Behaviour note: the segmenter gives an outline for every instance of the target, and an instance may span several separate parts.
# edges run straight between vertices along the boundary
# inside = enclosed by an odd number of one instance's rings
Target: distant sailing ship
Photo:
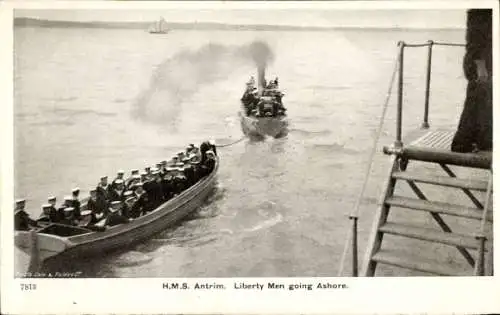
[[[154,34],[164,34],[168,33],[169,30],[167,28],[165,19],[162,16],[154,25],[153,24],[149,30],[149,33]]]

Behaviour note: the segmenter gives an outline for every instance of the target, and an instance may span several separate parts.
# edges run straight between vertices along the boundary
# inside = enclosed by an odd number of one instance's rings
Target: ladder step
[[[487,190],[488,182],[479,180],[461,179],[453,177],[445,176],[437,176],[404,172],[393,172],[392,177],[396,179],[409,180],[417,182],[450,187],[470,189],[470,190],[485,191]]]
[[[423,211],[439,213],[460,217],[468,218],[478,220],[482,220],[482,212],[483,210],[475,208],[460,206],[442,202],[424,200],[412,198],[403,197],[399,196],[393,196],[386,199],[385,203],[392,206]],[[487,221],[493,222],[493,215],[491,211],[488,211],[487,216]]]
[[[373,255],[371,259],[376,262],[399,267],[406,269],[419,271],[429,273],[436,275],[445,276],[456,276],[461,275],[454,270],[438,262],[434,262],[429,260],[425,260],[419,257],[418,258],[411,255],[396,252],[396,251],[380,250]],[[471,272],[472,275],[472,269]]]
[[[466,247],[464,248],[477,249],[478,247],[478,242],[474,237],[460,234],[444,232],[439,230],[428,228],[424,228],[401,223],[387,222],[378,228],[380,232],[412,238],[427,241],[440,243],[448,245]]]

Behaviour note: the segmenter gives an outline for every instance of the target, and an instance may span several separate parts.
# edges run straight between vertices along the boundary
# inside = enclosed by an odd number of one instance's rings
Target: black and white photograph
[[[356,277],[431,279],[473,277],[495,278],[493,235],[493,107],[494,73],[499,62],[493,48],[498,25],[498,4],[483,1],[481,5],[402,7],[325,6],[287,7],[285,0],[273,4],[179,5],[149,7],[138,4],[109,7],[29,6],[12,9],[12,75],[11,146],[1,154],[12,154],[12,196],[3,197],[2,221],[9,219],[8,235],[13,236],[13,279],[24,281],[47,280],[169,278],[167,289],[254,290],[319,291],[350,288],[349,279]],[[288,279],[286,284],[266,278]]]

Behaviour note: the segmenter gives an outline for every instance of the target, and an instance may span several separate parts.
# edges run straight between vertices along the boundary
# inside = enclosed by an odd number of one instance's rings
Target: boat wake
[[[327,130],[313,131],[301,129],[291,129],[289,130],[289,134],[291,134],[296,135],[308,138],[316,137],[321,136],[327,136],[331,134],[332,132],[331,130]]]
[[[283,221],[283,216],[279,213],[278,213],[273,217],[271,218],[261,222],[252,227],[245,229],[244,232],[255,232],[263,229],[267,229],[272,227]]]
[[[130,251],[122,254],[113,260],[113,265],[119,267],[128,267],[137,266],[148,263],[154,259],[150,256],[144,253],[137,251]]]

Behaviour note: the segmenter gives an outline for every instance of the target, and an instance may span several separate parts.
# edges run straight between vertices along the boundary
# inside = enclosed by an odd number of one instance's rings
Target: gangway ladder
[[[385,234],[395,235],[430,242],[439,243],[455,247],[466,260],[473,271],[470,275],[492,275],[492,259],[488,261],[489,268],[485,269],[486,242],[488,238],[485,234],[485,225],[493,220],[491,201],[493,189],[493,176],[491,166],[491,156],[484,156],[472,153],[456,153],[448,151],[430,148],[421,148],[411,145],[405,148],[401,147],[384,147],[384,153],[391,155],[391,166],[380,204],[375,217],[372,233],[370,237],[361,275],[374,277],[378,263],[438,275],[457,275],[457,271],[433,261],[404,257],[381,247]],[[475,208],[429,200],[420,188],[418,184],[429,184],[441,189],[460,189],[473,202]],[[430,214],[441,230],[430,228],[392,222],[388,220],[389,214],[393,207],[426,212]],[[473,235],[459,234],[452,231],[450,227],[443,219],[442,215],[449,215],[462,218],[466,220],[481,220],[481,227],[477,234]],[[426,175],[406,171],[409,162],[414,160],[426,163],[437,163],[449,176]],[[488,170],[488,180],[474,180],[467,178],[457,178],[454,172],[450,169],[449,165],[464,166],[468,168]],[[418,198],[409,198],[395,195],[396,184],[401,181],[407,182],[412,190]],[[486,192],[483,203],[470,191],[479,191]],[[471,249],[476,251],[475,257],[470,253]],[[432,137],[435,132],[427,134]]]

